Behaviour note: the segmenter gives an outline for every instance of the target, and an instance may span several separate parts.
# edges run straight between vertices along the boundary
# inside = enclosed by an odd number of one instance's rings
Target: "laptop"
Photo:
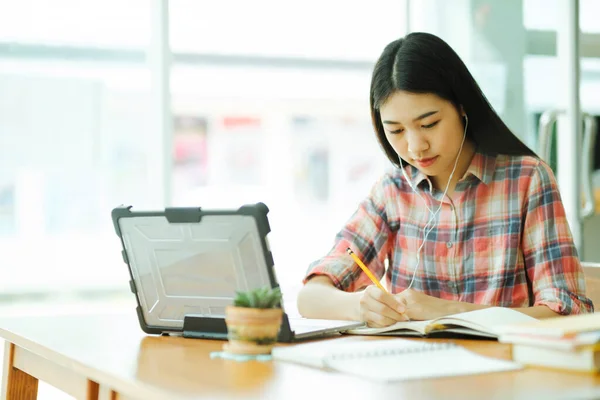
[[[262,203],[243,205],[239,209],[211,210],[199,208],[168,208],[162,211],[133,211],[131,206],[123,206],[113,209],[112,216],[114,227],[122,242],[122,256],[129,269],[131,290],[137,298],[137,313],[141,329],[148,334],[177,335],[198,338],[226,339],[225,307],[232,304],[236,291],[245,291],[267,286],[274,288],[279,286],[275,273],[273,257],[268,244],[267,235],[270,231],[267,206]],[[362,326],[363,322],[288,318],[285,312],[278,341],[285,342],[331,335]]]

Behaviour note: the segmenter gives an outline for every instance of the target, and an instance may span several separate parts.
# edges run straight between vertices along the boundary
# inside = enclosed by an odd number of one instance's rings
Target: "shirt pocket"
[[[490,227],[486,226],[475,230],[471,257],[473,260],[474,273],[478,279],[488,279],[495,284],[497,280],[495,276],[499,277],[503,276],[507,268],[511,268],[510,258],[516,245],[518,247],[517,240],[502,227]]]

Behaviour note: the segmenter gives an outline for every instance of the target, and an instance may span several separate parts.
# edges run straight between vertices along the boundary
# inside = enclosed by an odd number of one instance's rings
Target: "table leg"
[[[100,386],[98,400],[117,400],[118,398],[117,393],[115,392],[110,388],[106,386]]]
[[[100,387],[98,383],[95,382],[88,379],[87,384],[86,400],[98,400],[99,396],[99,391]]]
[[[38,383],[38,379],[14,367],[13,364],[15,349],[15,345],[7,341],[5,344],[4,363],[1,398],[3,400],[33,400],[37,399]]]

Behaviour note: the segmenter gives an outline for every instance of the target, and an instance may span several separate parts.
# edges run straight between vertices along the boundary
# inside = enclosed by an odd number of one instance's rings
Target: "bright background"
[[[443,36],[463,58],[502,117],[529,144],[535,147],[538,114],[557,103],[559,74],[555,38],[559,22],[558,0],[418,0],[374,0],[359,3],[307,0],[293,2],[170,0],[168,38],[172,53],[169,97],[158,98],[153,21],[158,0],[0,0],[0,277],[0,312],[6,314],[114,307],[134,307],[126,265],[120,259],[120,243],[111,224],[110,209],[120,204],[131,204],[137,209],[155,209],[170,205],[226,208],[260,200],[269,206],[272,231],[270,239],[279,280],[290,303],[295,297],[308,263],[327,252],[336,233],[388,164],[378,146],[370,125],[368,95],[371,67],[386,44],[412,30],[424,30]],[[581,97],[583,110],[600,116],[600,1],[581,0],[581,23],[584,35]],[[172,131],[161,130],[159,113],[167,109],[172,116]]]

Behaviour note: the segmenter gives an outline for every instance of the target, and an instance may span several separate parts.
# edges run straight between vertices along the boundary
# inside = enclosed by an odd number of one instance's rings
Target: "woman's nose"
[[[413,134],[409,133],[407,136],[407,140],[408,150],[411,154],[418,156],[422,153],[429,149],[429,143],[417,134]]]

